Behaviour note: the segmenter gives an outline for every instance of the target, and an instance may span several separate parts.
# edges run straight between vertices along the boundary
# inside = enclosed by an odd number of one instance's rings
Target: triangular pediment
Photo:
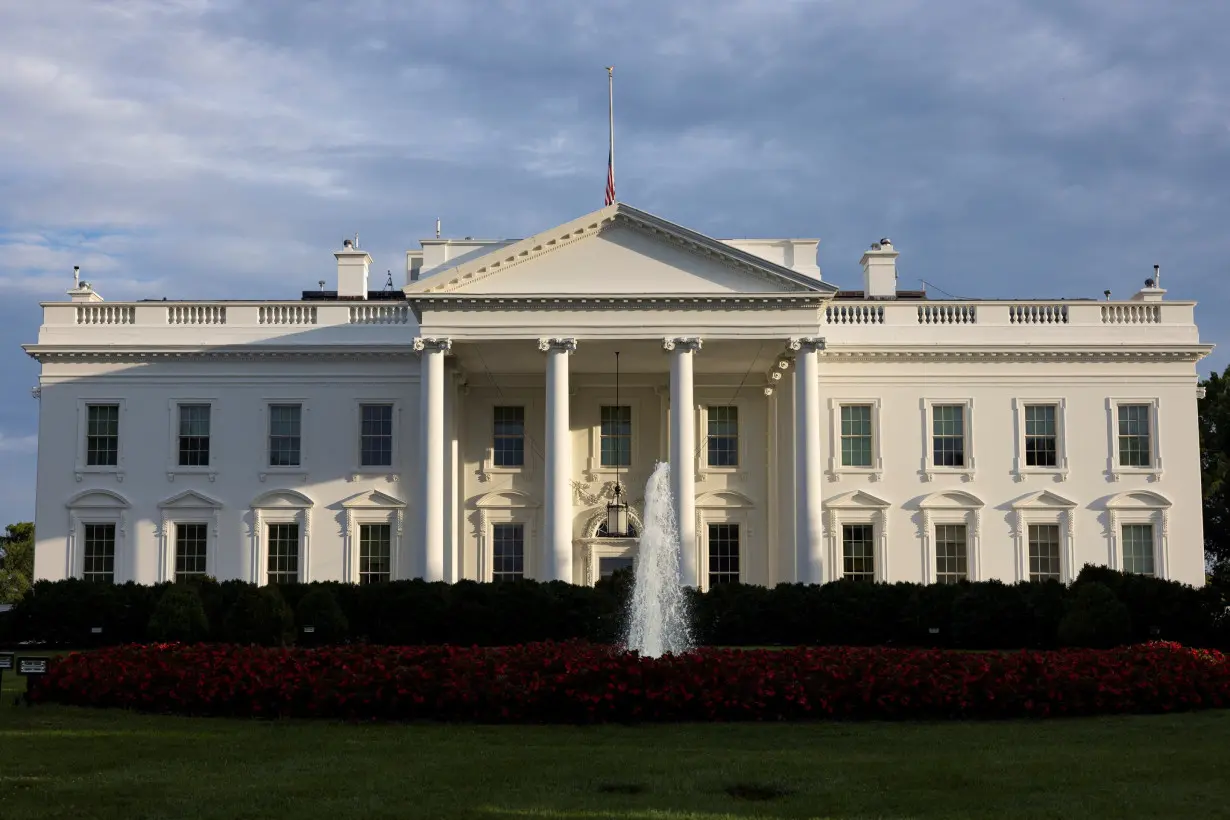
[[[345,509],[358,508],[384,509],[395,508],[403,508],[407,505],[399,499],[378,490],[372,489],[355,494],[341,502],[341,507]]]
[[[165,499],[158,504],[158,508],[188,509],[192,508],[199,509],[203,508],[214,509],[223,507],[221,502],[194,490],[188,490]]]
[[[1077,506],[1076,502],[1050,490],[1043,490],[1026,495],[1012,503],[1014,509],[1054,509],[1058,508],[1071,509]]]
[[[747,496],[735,490],[723,489],[702,494],[695,500],[695,506],[699,508],[750,508],[755,506],[753,501]]]
[[[702,294],[773,293],[834,293],[835,286],[619,202],[556,228],[460,261],[457,265],[425,272],[422,279],[405,287],[406,294],[529,295]]]
[[[824,502],[824,507],[838,509],[888,509],[892,504],[864,490],[856,490],[829,499]]]

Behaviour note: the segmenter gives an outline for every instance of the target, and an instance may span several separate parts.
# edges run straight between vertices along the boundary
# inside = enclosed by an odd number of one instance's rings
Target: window
[[[1057,409],[1055,405],[1025,405],[1025,445],[1026,467],[1054,468],[1058,466]]]
[[[619,556],[604,556],[599,558],[598,568],[599,578],[601,580],[609,578],[619,571],[634,569],[634,559],[631,557]]]
[[[953,584],[968,578],[967,541],[967,526],[962,524],[944,524],[935,526],[936,582],[943,584]]]
[[[1060,557],[1060,527],[1055,524],[1032,524],[1028,526],[1029,580],[1035,582],[1049,580],[1062,581]]]
[[[361,449],[360,462],[361,466],[391,466],[392,462],[393,431],[392,427],[393,407],[388,404],[363,404],[361,408]]]
[[[707,435],[708,467],[737,467],[739,463],[738,444],[738,406],[709,406],[707,410]]]
[[[1145,404],[1120,404],[1118,408],[1118,431],[1119,465],[1130,467],[1150,467],[1152,462],[1150,406]]]
[[[966,465],[965,452],[965,405],[934,405],[933,410],[933,465],[939,467],[962,467]]]
[[[178,431],[178,465],[183,466],[208,466],[210,462],[210,404],[185,404],[178,407],[179,424]]]
[[[631,467],[631,406],[601,406],[601,458],[600,463],[602,467]]]
[[[842,528],[843,568],[843,578],[870,582],[875,580],[874,563],[874,527],[870,524],[844,524]]]
[[[738,524],[728,523],[710,523],[708,528],[709,574],[709,586],[740,582],[740,529]]]
[[[515,406],[496,406],[494,410],[493,460],[496,467],[520,467],[524,465],[525,422],[525,407]]]
[[[524,578],[524,525],[519,523],[498,523],[493,525],[493,552],[492,581],[510,581]]]
[[[294,467],[301,465],[301,438],[302,406],[298,404],[271,404],[269,408],[269,467]]]
[[[112,523],[87,524],[83,528],[83,580],[110,584],[114,582],[116,525]]]
[[[360,524],[359,529],[359,584],[366,584],[389,581],[391,577],[391,528],[389,524]]]
[[[1125,572],[1136,573],[1150,576],[1155,574],[1154,563],[1154,529],[1152,524],[1125,524],[1122,528],[1123,554],[1123,567]]]
[[[295,523],[269,523],[267,531],[267,579],[269,584],[282,583],[293,583],[299,581],[299,525]]]
[[[175,566],[174,577],[175,581],[182,581],[192,577],[201,577],[206,574],[207,540],[207,525],[203,523],[181,523],[175,525]]]
[[[101,404],[99,405],[87,405],[86,462],[87,466],[117,466],[118,462],[119,427],[119,406],[115,404]]]
[[[872,424],[872,407],[868,405],[844,405],[840,407],[841,417],[841,464],[845,467],[871,467],[873,454]]]

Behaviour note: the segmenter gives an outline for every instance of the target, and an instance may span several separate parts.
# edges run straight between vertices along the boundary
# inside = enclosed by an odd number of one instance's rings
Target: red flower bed
[[[761,721],[824,719],[927,719],[1036,717],[1192,710],[1230,705],[1230,661],[1221,653],[1160,642],[1112,650],[991,653],[865,648],[810,648],[750,651],[706,649],[684,656],[650,660],[621,654],[609,647],[579,643],[544,643],[495,648],[349,646],[312,650],[210,645],[133,645],[65,656],[53,661],[45,678],[30,678],[28,696],[33,703],[48,702],[200,715],[491,722]]]

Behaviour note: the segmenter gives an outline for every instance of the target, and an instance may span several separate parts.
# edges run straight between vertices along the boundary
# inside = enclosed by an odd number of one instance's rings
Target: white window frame
[[[222,503],[201,493],[190,490],[178,494],[159,503],[160,516],[157,532],[159,551],[158,582],[170,582],[175,580],[176,524],[205,524],[207,528],[206,557],[206,575],[217,578],[217,549]]]
[[[745,399],[726,400],[716,399],[698,404],[696,408],[695,427],[698,450],[695,460],[696,475],[699,481],[705,481],[708,475],[724,475],[731,479],[741,479],[748,468],[748,453],[746,417],[750,410]],[[736,408],[738,417],[737,428],[737,466],[711,466],[708,462],[708,411],[711,406]]]
[[[122,483],[125,476],[125,451],[128,434],[126,428],[127,413],[126,400],[122,398],[100,397],[89,397],[77,399],[77,426],[76,459],[74,473],[76,482],[82,482],[85,476],[94,474],[113,475],[118,483]],[[118,405],[118,436],[116,465],[88,465],[86,438],[88,427],[88,409],[89,405]]]
[[[938,475],[956,475],[961,477],[963,481],[973,481],[975,474],[974,400],[971,396],[964,398],[938,398],[922,400],[922,409],[924,432],[924,449],[922,465],[922,473],[924,481],[932,481]],[[954,405],[964,407],[964,441],[965,465],[959,467],[941,466],[934,465],[934,407]]]
[[[307,476],[309,471],[308,466],[308,453],[310,437],[308,433],[309,421],[311,417],[309,402],[306,398],[290,397],[263,397],[260,405],[262,464],[258,472],[258,478],[263,484],[269,476]],[[269,464],[270,446],[270,431],[271,417],[270,408],[274,405],[298,405],[300,409],[300,432],[299,465],[273,466]]]
[[[360,526],[364,524],[388,524],[390,528],[390,580],[397,580],[402,577],[399,557],[404,536],[405,515],[406,503],[378,490],[370,490],[357,494],[342,502],[344,513],[343,582],[356,584],[360,583]]]
[[[1121,493],[1107,502],[1108,531],[1110,568],[1123,572],[1123,548],[1122,527],[1129,524],[1153,524],[1154,554],[1154,578],[1169,579],[1169,526],[1171,502],[1159,494],[1149,491],[1141,490]]]
[[[584,569],[584,582],[593,587],[598,581],[600,559],[606,557],[625,557],[633,559],[634,563],[638,560],[639,540],[635,537],[616,538],[600,537],[596,534],[607,519],[606,508],[602,507],[591,515],[584,531],[584,536],[580,541],[580,546],[583,551]],[[637,510],[630,505],[628,510],[629,522],[635,527],[638,534],[643,532],[643,523]]]
[[[980,554],[981,540],[981,520],[984,503],[972,494],[958,490],[934,493],[920,502],[922,547],[924,555],[924,567],[923,584],[934,584],[937,578],[936,557],[936,525],[965,524],[967,536],[967,577],[971,582],[983,580]]]
[[[1060,582],[1066,584],[1073,580],[1078,569],[1075,565],[1075,549],[1074,526],[1076,503],[1057,494],[1044,490],[1027,495],[1013,503],[1013,535],[1015,551],[1015,573],[1017,582],[1030,581],[1029,560],[1029,525],[1055,525],[1059,527],[1060,537]]]
[[[538,543],[535,512],[527,508],[504,508],[481,510],[481,528],[479,562],[480,581],[489,583],[494,581],[493,568],[494,529],[496,524],[520,524],[523,528],[523,579],[537,579],[539,570],[535,545]]]
[[[402,400],[394,398],[372,397],[355,398],[353,404],[352,437],[352,460],[354,465],[351,475],[351,480],[356,481],[364,477],[382,476],[391,481],[397,481],[402,461],[403,425]],[[366,405],[392,405],[392,436],[390,465],[365,465],[361,464],[362,454],[362,408]]]
[[[263,587],[268,584],[268,534],[267,525],[273,523],[299,523],[299,583],[308,583],[311,579],[311,539],[310,534],[314,502],[301,493],[288,489],[269,491],[256,500],[251,507],[252,563],[250,567],[250,582]]]
[[[883,465],[880,424],[881,414],[881,398],[842,397],[829,399],[830,440],[829,477],[830,482],[841,482],[843,475],[866,475],[874,482],[882,481],[883,475]],[[841,410],[843,406],[871,406],[872,452],[872,465],[868,467],[846,466],[842,464]]]
[[[748,584],[750,562],[752,555],[751,547],[754,533],[748,508],[738,507],[710,507],[697,510],[697,539],[699,543],[698,586],[703,592],[710,589],[709,577],[710,567],[709,524],[736,524],[739,528],[739,583]]]
[[[166,470],[167,482],[174,482],[176,477],[182,475],[205,475],[211,483],[217,479],[219,462],[219,449],[215,432],[217,417],[217,399],[212,397],[177,397],[168,400],[168,415],[169,419]],[[209,405],[210,428],[209,443],[209,464],[204,466],[187,466],[178,464],[179,450],[179,409],[181,405]]]
[[[542,418],[539,402],[527,394],[523,396],[510,393],[500,396],[481,399],[478,408],[482,415],[485,439],[479,465],[478,478],[480,482],[487,482],[498,476],[524,476],[531,477],[536,474],[537,456],[532,447],[533,438],[530,432]],[[494,455],[494,410],[496,406],[505,407],[522,406],[525,414],[524,457],[522,466],[496,466]]]
[[[888,540],[888,513],[891,503],[864,491],[858,490],[833,498],[824,504],[826,519],[826,533],[828,540],[828,582],[844,578],[844,553],[843,524],[869,524],[873,526],[874,551],[874,582],[887,582],[889,578],[888,567],[889,561]]]
[[[1160,398],[1156,397],[1111,397],[1107,399],[1110,456],[1108,466],[1108,474],[1112,481],[1117,482],[1124,476],[1144,476],[1151,481],[1160,480],[1163,476],[1160,416]],[[1120,466],[1119,427],[1119,407],[1123,405],[1148,405],[1150,414],[1150,425],[1151,465],[1147,467]]]
[[[620,396],[619,406],[629,406],[631,419],[630,464],[619,468],[602,466],[601,461],[601,407],[606,406],[617,406],[614,394],[598,396],[593,401],[594,422],[589,429],[589,453],[584,474],[587,481],[595,481],[620,474],[626,480],[632,474],[638,472],[641,468],[640,450],[643,439],[642,420],[642,399],[637,396]]]
[[[1069,466],[1066,427],[1066,399],[1061,397],[1014,397],[1012,401],[1015,429],[1014,479],[1023,482],[1028,475],[1058,476],[1060,481],[1066,481],[1069,474]],[[1026,447],[1026,406],[1055,406],[1056,442],[1056,467],[1027,466]]]
[[[113,583],[118,584],[131,580],[136,581],[132,550],[129,544],[127,527],[131,506],[127,499],[112,490],[93,489],[80,492],[66,503],[68,519],[68,532],[66,548],[66,577],[84,579],[84,528],[86,524],[115,524],[116,528],[113,574]]]

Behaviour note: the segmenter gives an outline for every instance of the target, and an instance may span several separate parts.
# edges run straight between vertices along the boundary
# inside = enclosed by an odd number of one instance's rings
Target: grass
[[[1027,723],[718,725],[620,727],[414,726],[197,719],[56,707],[10,706],[23,681],[6,674],[0,706],[0,815],[9,820],[54,816],[83,818],[322,818],[364,817],[585,818],[825,817],[829,818],[1230,817],[1230,780],[1224,777],[1224,753],[1230,733],[1230,711]]]

